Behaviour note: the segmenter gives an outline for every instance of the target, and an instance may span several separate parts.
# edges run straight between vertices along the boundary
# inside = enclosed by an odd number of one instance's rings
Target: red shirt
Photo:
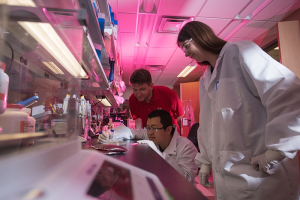
[[[152,97],[149,103],[145,102],[139,102],[137,98],[132,94],[129,99],[129,106],[131,114],[134,120],[140,118],[142,121],[142,127],[146,127],[147,119],[150,112],[157,109],[162,109],[168,111],[173,119],[173,124],[177,126],[178,131],[179,133],[179,127],[177,123],[177,118],[183,115],[184,114],[184,110],[181,102],[178,96],[175,91],[167,87],[163,86],[153,86],[153,90]]]

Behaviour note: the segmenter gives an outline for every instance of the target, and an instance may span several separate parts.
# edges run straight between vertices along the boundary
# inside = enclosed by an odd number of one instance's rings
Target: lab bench
[[[160,180],[171,196],[176,200],[180,200],[184,199],[193,200],[193,199],[202,200],[207,199],[197,188],[190,183],[179,173],[169,164],[160,156],[147,144],[138,144],[136,140],[124,140],[125,145],[123,146],[128,150],[125,152],[120,154],[110,155],[109,156],[117,159],[124,162],[152,173],[156,175]],[[98,144],[97,139],[93,138],[92,139],[82,144],[82,148],[89,148]]]

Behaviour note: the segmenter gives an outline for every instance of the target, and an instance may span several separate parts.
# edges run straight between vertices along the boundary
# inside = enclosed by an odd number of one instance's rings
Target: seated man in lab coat
[[[194,159],[198,151],[190,140],[184,137],[181,137],[172,123],[172,118],[168,112],[164,110],[153,110],[148,116],[147,124],[145,129],[140,130],[136,130],[130,129],[125,126],[119,126],[114,129],[116,138],[137,139],[144,139],[152,141],[156,145],[157,149],[154,149],[172,166],[190,182],[193,184],[198,169],[195,164]],[[98,139],[101,142],[106,142],[108,139],[105,134],[101,134]]]

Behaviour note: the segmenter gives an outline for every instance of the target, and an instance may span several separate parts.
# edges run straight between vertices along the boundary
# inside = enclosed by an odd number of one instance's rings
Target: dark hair
[[[102,186],[95,178],[87,193],[92,196],[95,197],[97,197],[107,191],[111,189],[112,189],[112,187],[104,186]],[[104,168],[111,167],[114,169],[114,175],[115,177],[119,175],[120,173],[120,171],[119,171],[114,167],[115,165],[109,163],[108,165],[106,161],[103,164],[103,165],[97,173],[96,177]],[[114,185],[117,181],[116,179],[116,182],[112,184]]]
[[[204,49],[215,54],[219,54],[226,43],[227,42],[223,40],[216,36],[212,29],[207,25],[201,22],[197,21],[191,21],[184,25],[184,26],[180,31],[177,38],[177,45],[180,46],[178,42],[183,42],[190,39],[190,38]],[[206,61],[203,62],[198,64],[211,64]]]
[[[150,119],[156,117],[160,117],[160,122],[163,126],[164,130],[165,130],[170,126],[172,126],[172,131],[171,133],[173,136],[175,129],[172,125],[173,125],[173,121],[171,116],[169,112],[166,111],[161,109],[158,109],[153,111],[148,115],[149,120]]]
[[[150,72],[147,70],[143,68],[141,68],[136,70],[131,74],[130,79],[130,84],[142,84],[146,83],[150,86],[152,82],[152,78]]]
[[[97,197],[102,194],[108,190],[110,189],[108,187],[104,187],[101,185],[95,180],[94,180],[87,193],[89,195],[95,197]]]

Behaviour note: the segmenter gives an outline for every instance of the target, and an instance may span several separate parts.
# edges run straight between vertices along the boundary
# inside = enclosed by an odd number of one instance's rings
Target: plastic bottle
[[[100,143],[101,134],[103,134],[103,132],[101,130],[99,133],[98,140]]]
[[[109,118],[108,129],[113,129],[113,125],[112,118]]]
[[[110,132],[110,140],[113,141],[115,140],[115,134],[113,129],[111,129]]]
[[[9,81],[9,77],[8,76],[5,72],[5,67],[6,67],[5,63],[4,63],[0,61],[0,115],[4,113],[7,107],[7,97]]]
[[[5,112],[1,115],[0,116],[0,125],[2,128],[2,133],[24,133],[25,131],[25,124],[29,123],[29,119],[30,121],[28,114],[24,112],[20,112],[23,107],[22,105],[18,104],[7,104],[7,107]]]
[[[101,63],[101,45],[94,43],[95,50],[98,58]]]
[[[29,123],[25,123],[24,128],[24,132],[28,132],[30,133],[35,132],[36,121],[35,118],[31,117],[30,118],[31,110],[30,108],[24,108],[20,111],[22,112],[26,112],[24,113],[28,114],[29,119]]]
[[[109,140],[110,136],[110,130],[109,130],[107,125],[106,125],[102,127],[102,134],[104,134]]]
[[[103,13],[98,13],[98,21],[101,33],[103,38],[104,38],[104,34],[105,24],[105,14]]]
[[[70,98],[70,96],[68,93],[64,99],[63,106],[63,114],[67,114],[68,110],[68,102]]]

